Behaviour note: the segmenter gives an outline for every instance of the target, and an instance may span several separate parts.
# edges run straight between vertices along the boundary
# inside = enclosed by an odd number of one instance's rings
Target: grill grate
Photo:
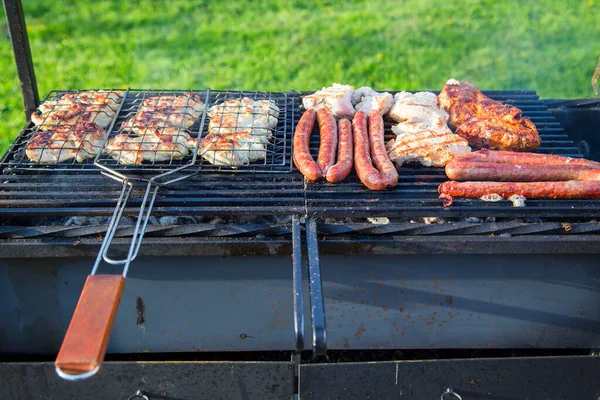
[[[438,198],[437,187],[443,182],[448,180],[442,168],[434,168],[404,165],[399,172],[399,181],[397,187],[381,192],[370,191],[362,185],[354,172],[344,182],[337,184],[322,183],[306,184],[306,213],[311,216],[360,218],[365,217],[510,217],[585,217],[595,218],[600,216],[600,200],[528,200],[525,208],[513,207],[509,200],[492,203],[476,200],[467,200],[455,199],[452,207],[444,208]],[[577,147],[541,101],[535,91],[482,91],[489,97],[517,107],[536,124],[542,141],[541,145],[535,152],[575,157],[582,157]],[[316,128],[311,137],[311,152],[316,158],[320,139]],[[391,131],[391,124],[385,123],[386,141],[396,137]]]
[[[349,229],[347,235],[462,235],[488,235],[492,232],[503,232],[517,235],[528,234],[584,234],[597,231],[595,219],[600,217],[600,200],[529,200],[524,208],[513,207],[507,200],[497,203],[457,199],[452,207],[444,208],[437,195],[437,186],[446,179],[442,168],[401,168],[399,184],[394,189],[382,192],[373,192],[365,188],[353,174],[342,183],[333,185],[327,183],[305,184],[302,175],[291,165],[291,133],[302,113],[297,95],[265,93],[264,97],[276,98],[282,110],[277,132],[282,148],[265,173],[248,165],[243,175],[226,168],[196,163],[200,168],[185,181],[174,182],[160,190],[153,210],[154,216],[262,216],[305,215],[325,218],[324,223],[333,226],[327,235],[333,235],[334,229]],[[14,165],[9,163],[0,177],[0,216],[5,226],[63,225],[55,217],[90,216],[107,216],[112,213],[122,185],[101,175],[97,168],[85,169],[83,165],[71,165],[65,169],[55,170],[27,168],[16,173]],[[580,157],[577,148],[533,91],[483,92],[493,98],[514,104],[535,122],[542,138],[540,152]],[[137,215],[145,186],[140,184],[134,191],[124,215]],[[209,103],[217,103],[223,98],[260,95],[254,92],[211,92]],[[367,217],[388,217],[390,221],[386,228],[368,223]],[[436,217],[445,220],[442,225],[422,224],[422,217]],[[473,224],[467,217],[493,218],[492,222],[483,221]],[[316,156],[318,139],[318,132],[312,137],[312,151]],[[563,222],[573,224],[569,229],[556,225]],[[123,110],[119,123],[124,120],[127,113]],[[232,220],[233,226],[240,223]],[[385,131],[390,132],[389,123]]]

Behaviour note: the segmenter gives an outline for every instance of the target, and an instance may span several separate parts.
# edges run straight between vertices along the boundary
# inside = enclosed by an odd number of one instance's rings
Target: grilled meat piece
[[[210,118],[207,136],[201,140],[198,153],[210,164],[236,167],[249,164],[266,158],[266,146],[269,142],[278,123],[278,117],[281,110],[273,100],[255,100],[245,97],[239,100],[227,100],[220,104],[212,106],[209,111]]]
[[[111,139],[103,151],[121,164],[129,165],[136,164],[140,164],[144,161],[157,162],[178,160],[189,154],[190,143],[191,139],[188,134],[175,128],[168,128],[161,132],[154,131],[138,136],[131,136],[124,134],[117,135]]]
[[[210,134],[222,134],[238,132],[249,132],[253,135],[258,137],[265,145],[272,136],[272,132],[277,126],[280,110],[274,101],[268,100],[253,100],[246,97],[240,100],[228,100],[220,104],[212,106],[209,111],[210,117],[209,126],[208,130]]]
[[[74,125],[80,122],[93,122],[103,128],[107,128],[110,124],[123,98],[124,94],[119,91],[87,91],[76,93],[67,93],[45,102],[38,107],[38,111],[31,116],[32,121],[36,126],[61,125]]]
[[[99,151],[106,134],[106,131],[95,123],[81,122],[74,125],[50,126],[43,126],[29,142],[26,147],[25,151],[28,158],[35,162],[43,164],[54,164],[74,159],[78,162],[82,162],[87,159],[94,158]]]
[[[372,113],[383,115],[389,112],[394,103],[394,99],[392,95],[386,92],[382,93],[377,92],[369,87],[361,87],[354,92],[351,97],[351,101],[354,106],[356,111],[362,111],[369,115]]]
[[[330,87],[324,88],[310,95],[303,96],[303,105],[305,109],[319,108],[324,107],[330,110],[335,117],[346,118],[352,118],[354,114],[355,110],[352,103],[352,96],[354,92],[354,87],[349,85],[343,85],[335,83]]]
[[[449,114],[437,107],[437,97],[434,93],[428,92],[410,93],[402,92],[395,95],[396,101],[389,114],[391,118],[400,122],[391,129],[398,136],[388,142],[386,146],[389,158],[399,166],[406,162],[418,162],[426,166],[434,166],[438,167],[445,166],[454,156],[467,153],[471,151],[466,140],[452,133],[446,123]]]
[[[144,99],[140,105],[135,115],[128,120],[122,125],[121,130],[124,131],[130,130],[135,132],[144,129],[149,126],[159,126],[157,125],[185,128],[190,128],[198,119],[202,114],[204,105],[197,94],[192,93],[188,93],[184,95],[167,95],[155,96]]]
[[[394,104],[388,115],[393,120],[402,123],[397,125],[396,134],[405,133],[417,133],[424,130],[443,131],[447,130],[448,113],[440,109],[437,104],[438,103],[437,96],[431,92],[419,92],[415,93],[401,92],[394,95]]]
[[[139,106],[136,114],[122,124],[121,131],[130,132],[130,134],[119,134],[111,139],[105,149],[105,153],[123,165],[140,164],[144,161],[159,162],[178,160],[183,158],[195,149],[197,139],[190,136],[185,130],[191,127],[203,113],[204,104],[198,95],[193,93],[187,93],[182,95],[162,95],[145,98]]]
[[[214,165],[232,166],[233,167],[249,164],[266,158],[266,148],[260,136],[253,135],[251,131],[241,131],[237,132],[220,134],[209,134],[201,140],[198,152],[205,160]]]
[[[541,140],[535,126],[527,117],[523,117],[521,110],[515,107],[493,100],[482,94],[480,90],[474,87],[467,82],[462,83],[452,79],[447,82],[439,96],[439,105],[450,114],[450,126],[456,129],[456,133],[468,140],[470,145],[480,148],[487,148],[499,150],[530,151],[539,147]]]

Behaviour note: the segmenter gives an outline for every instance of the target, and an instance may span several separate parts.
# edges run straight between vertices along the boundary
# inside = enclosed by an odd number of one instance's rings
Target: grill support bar
[[[301,234],[300,218],[294,214],[292,221],[292,246],[293,251],[292,256],[293,260],[293,288],[294,298],[293,302],[294,306],[294,318],[295,346],[296,352],[299,353],[304,349],[304,308],[303,285],[302,260],[301,254],[302,250],[301,241],[302,241]]]
[[[318,245],[317,224],[315,218],[310,218],[307,222],[306,229],[308,257],[309,279],[309,287],[311,306],[312,329],[313,339],[313,352],[315,356],[325,356],[327,348],[326,321],[324,305],[323,290]]]
[[[31,53],[22,4],[21,0],[3,0],[4,7],[11,40],[21,88],[23,97],[25,115],[28,122],[32,114],[39,104],[39,95]]]

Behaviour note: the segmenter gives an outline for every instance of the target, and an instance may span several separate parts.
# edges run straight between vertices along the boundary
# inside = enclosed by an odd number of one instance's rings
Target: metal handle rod
[[[39,95],[31,53],[24,15],[21,0],[3,0],[4,8],[11,40],[23,97],[24,110],[27,121],[29,121],[32,114],[39,104]]]
[[[308,222],[306,229],[308,256],[309,278],[309,287],[311,306],[311,311],[313,338],[313,352],[315,356],[321,356],[326,354],[327,348],[326,321],[325,315],[323,291],[320,264],[318,246],[317,224],[314,218],[310,218]]]
[[[293,266],[294,315],[295,347],[297,352],[304,350],[304,311],[303,286],[301,234],[300,219],[297,215],[292,216],[292,238],[293,252],[292,256]]]
[[[115,265],[124,265],[123,276],[126,276],[130,263],[137,257],[152,209],[155,202],[159,187],[151,182],[148,182],[144,195],[132,237],[127,257],[121,260],[112,260],[107,254],[118,225],[118,223],[111,235],[109,244],[103,250],[102,256],[106,262]],[[150,193],[153,186],[154,186],[154,190],[150,198]],[[126,207],[123,204],[123,209]]]
[[[129,197],[130,197],[133,187],[132,183],[124,180],[122,190],[111,219],[107,228],[107,230],[96,259],[92,270],[91,275],[95,274],[99,266],[105,251],[109,247],[117,227],[118,227],[118,222],[121,218]]]

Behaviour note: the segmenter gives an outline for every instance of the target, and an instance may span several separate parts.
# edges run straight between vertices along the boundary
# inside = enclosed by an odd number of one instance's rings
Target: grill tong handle
[[[121,275],[89,275],[87,279],[55,362],[56,373],[62,378],[68,380],[80,380],[88,378],[98,372],[103,361],[112,328],[125,285],[125,278]]]

